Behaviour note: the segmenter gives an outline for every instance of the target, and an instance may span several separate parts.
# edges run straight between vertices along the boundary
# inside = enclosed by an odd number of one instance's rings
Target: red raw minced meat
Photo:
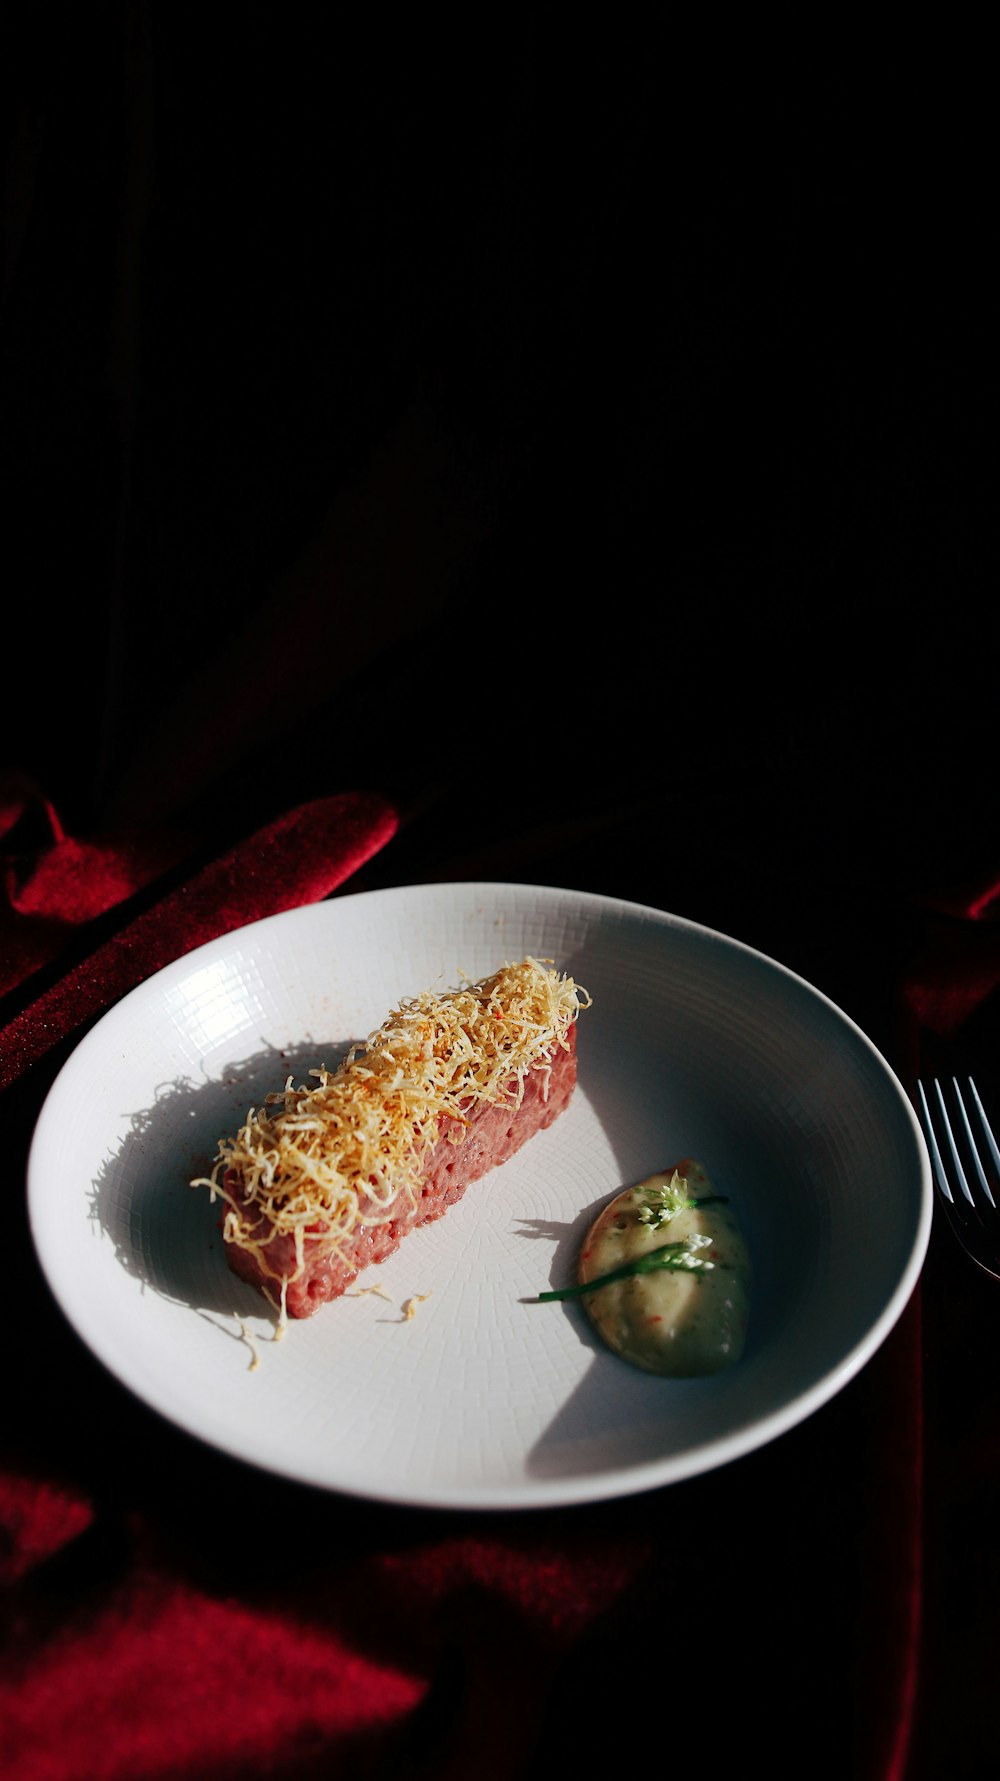
[[[293,1280],[296,1265],[294,1237],[274,1235],[267,1248],[271,1272],[265,1273],[255,1253],[232,1242],[225,1243],[228,1265],[239,1277],[265,1292],[273,1303],[280,1294],[280,1280],[287,1275],[286,1308],[289,1318],[308,1318],[325,1303],[343,1294],[364,1267],[386,1260],[409,1231],[438,1218],[461,1199],[469,1185],[512,1156],[537,1132],[551,1125],[569,1104],[576,1081],[576,1026],[571,1025],[566,1035],[566,1050],[558,1046],[550,1063],[536,1065],[526,1073],[519,1107],[508,1101],[484,1104],[471,1116],[458,1145],[449,1134],[460,1122],[445,1116],[440,1122],[440,1134],[425,1162],[419,1199],[412,1205],[407,1197],[398,1214],[385,1224],[359,1224],[334,1252],[317,1241],[306,1243],[303,1271]],[[266,1241],[273,1227],[264,1215],[246,1233],[255,1245]],[[224,1178],[224,1188],[238,1204],[239,1176],[232,1170]]]

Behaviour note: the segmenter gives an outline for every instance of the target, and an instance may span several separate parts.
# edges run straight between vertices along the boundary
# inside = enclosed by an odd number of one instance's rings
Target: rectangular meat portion
[[[224,1188],[241,1209],[250,1243],[226,1242],[229,1268],[276,1302],[283,1279],[286,1315],[299,1320],[309,1316],[325,1303],[341,1295],[363,1269],[388,1257],[410,1230],[438,1218],[461,1199],[469,1185],[512,1157],[536,1133],[551,1125],[570,1103],[576,1080],[576,1026],[569,1026],[563,1046],[556,1047],[550,1063],[538,1063],[526,1072],[519,1106],[507,1096],[472,1108],[466,1125],[446,1114],[439,1121],[439,1135],[424,1157],[415,1197],[402,1196],[385,1222],[366,1222],[363,1195],[360,1204],[360,1222],[335,1248],[323,1241],[318,1229],[306,1236],[302,1269],[297,1271],[295,1240],[290,1234],[276,1233],[265,1215],[253,1221],[251,1208],[240,1197],[240,1178],[231,1171],[224,1179]]]

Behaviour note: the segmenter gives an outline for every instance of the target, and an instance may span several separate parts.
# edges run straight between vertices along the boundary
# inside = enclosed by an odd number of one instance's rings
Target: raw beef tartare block
[[[230,1269],[265,1293],[282,1318],[305,1318],[347,1289],[361,1269],[392,1254],[409,1230],[442,1216],[476,1179],[515,1154],[532,1135],[551,1124],[570,1102],[576,1079],[576,1019],[590,998],[571,978],[530,957],[439,997],[428,992],[400,1004],[377,1031],[353,1047],[338,1070],[314,1069],[310,1085],[292,1082],[249,1114],[236,1138],[221,1140],[211,1175],[196,1182],[224,1202],[223,1239]]]

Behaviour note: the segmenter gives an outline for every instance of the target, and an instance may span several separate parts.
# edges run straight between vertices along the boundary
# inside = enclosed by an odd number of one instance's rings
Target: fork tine
[[[935,1078],[935,1086],[945,1126],[946,1138],[962,1191],[969,1204],[974,1206],[975,1202],[961,1161],[954,1136],[953,1128],[948,1116],[940,1083]],[[982,1171],[956,1077],[952,1077],[952,1084],[967,1137],[979,1169],[981,1177]]]
[[[967,1112],[956,1080],[952,1078],[968,1142],[974,1161],[979,1182],[992,1207],[996,1210],[996,1203],[985,1173],[977,1145],[971,1129]],[[973,1081],[970,1076],[969,1088],[975,1100],[982,1124],[996,1162],[998,1156],[996,1142],[994,1138]]]
[[[922,1081],[918,1081],[917,1085],[924,1119],[924,1123],[936,1182],[939,1190],[946,1201],[954,1206],[954,1198],[943,1163],[935,1132],[934,1122],[931,1115]],[[964,1174],[955,1150],[951,1129],[938,1080],[934,1078],[934,1084],[943,1119],[944,1128],[960,1179],[964,1182]],[[971,1199],[966,1184],[966,1194]]]
[[[973,1079],[969,1077],[969,1087],[976,1104],[983,1130],[986,1137],[995,1169],[1000,1176],[1000,1150]],[[986,1189],[992,1204],[997,1204],[987,1184]]]
[[[944,1172],[922,1079],[917,1079],[916,1086],[919,1098],[924,1128],[930,1152],[934,1177],[939,1190],[947,1199],[952,1200]]]

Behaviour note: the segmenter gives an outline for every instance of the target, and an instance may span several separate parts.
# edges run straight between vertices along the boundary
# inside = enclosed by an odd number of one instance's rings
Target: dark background
[[[992,366],[990,121],[975,45],[778,55],[765,43],[692,48],[665,26],[613,30],[600,38],[524,25],[464,33],[414,22],[367,34],[257,6],[195,25],[183,8],[57,6],[33,12],[11,35],[2,375],[8,683],[4,763],[34,773],[73,830],[174,823],[214,837],[311,792],[377,782],[421,813],[391,861],[397,877],[486,860],[496,840],[604,813],[610,849],[670,866],[669,904],[690,915],[729,873],[754,882],[887,881],[891,892],[965,863],[984,816],[979,762],[992,752]]]

